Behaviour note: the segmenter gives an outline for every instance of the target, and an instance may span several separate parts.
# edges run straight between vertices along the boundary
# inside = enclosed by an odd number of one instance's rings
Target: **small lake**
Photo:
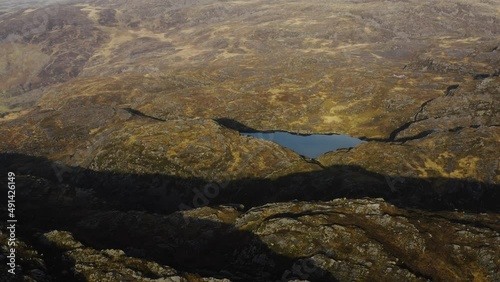
[[[316,158],[327,152],[336,150],[342,148],[349,148],[365,142],[359,139],[345,135],[323,135],[319,134],[305,135],[294,134],[286,132],[271,132],[269,133],[241,133],[242,135],[262,139],[273,141],[298,153],[298,154],[312,158]]]

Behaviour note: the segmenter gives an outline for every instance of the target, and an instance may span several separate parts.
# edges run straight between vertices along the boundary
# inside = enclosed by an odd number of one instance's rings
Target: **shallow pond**
[[[312,158],[316,158],[327,152],[336,150],[342,148],[348,148],[353,147],[361,143],[366,142],[359,139],[345,135],[323,135],[319,134],[305,135],[294,134],[286,132],[272,132],[268,133],[240,133],[243,135],[272,141],[290,149],[302,155]]]

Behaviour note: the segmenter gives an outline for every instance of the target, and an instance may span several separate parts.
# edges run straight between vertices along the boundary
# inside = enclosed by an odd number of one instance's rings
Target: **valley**
[[[435,1],[431,4],[415,1],[321,1],[146,0],[83,0],[43,2],[3,1],[0,9],[0,175],[15,172],[18,183],[20,268],[13,281],[495,281],[500,279],[500,172],[498,148],[500,144],[500,2],[472,0]],[[248,132],[319,136],[350,136],[358,142],[310,155],[279,142],[244,136]],[[4,222],[0,242],[7,242]],[[326,143],[302,144],[318,149]]]

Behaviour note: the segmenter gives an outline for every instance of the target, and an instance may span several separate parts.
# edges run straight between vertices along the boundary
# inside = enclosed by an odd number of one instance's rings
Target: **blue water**
[[[342,148],[348,148],[353,147],[365,141],[345,135],[322,135],[318,134],[308,135],[299,135],[286,132],[273,132],[269,133],[242,133],[242,135],[273,141],[298,153],[298,154],[312,158],[316,158],[327,152],[336,150]]]

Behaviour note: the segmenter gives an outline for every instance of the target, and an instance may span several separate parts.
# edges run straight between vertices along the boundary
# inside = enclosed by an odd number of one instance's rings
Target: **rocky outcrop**
[[[180,274],[175,270],[167,266],[163,266],[153,262],[137,258],[129,257],[121,250],[115,250],[111,249],[103,250],[97,250],[83,246],[82,244],[74,239],[71,233],[62,231],[52,231],[42,235],[40,239],[42,243],[50,247],[56,248],[62,251],[63,260],[71,261],[73,265],[72,270],[74,275],[86,281],[121,281],[125,280],[136,281],[154,281],[183,282],[196,281],[219,282],[230,281],[226,279],[203,278],[193,274]]]
[[[42,218],[54,218],[55,222],[41,222],[32,226],[41,231],[61,224],[72,232],[54,230],[34,237],[26,261],[39,261],[38,271],[24,266],[19,272],[28,275],[40,272],[50,278],[55,268],[68,277],[73,276],[86,281],[115,281],[119,279],[132,279],[136,281],[291,281],[295,279],[303,281],[411,281],[498,281],[498,258],[500,235],[499,218],[497,214],[484,214],[461,212],[435,212],[401,209],[380,199],[349,199],[341,198],[332,201],[271,203],[243,211],[228,205],[201,208],[165,215],[134,211],[107,210],[108,206],[104,204],[92,211],[85,207],[75,207],[70,204],[61,204],[59,210],[40,209],[45,204],[24,208],[21,220],[25,221],[30,213],[37,211]],[[75,221],[75,214],[86,214]],[[69,197],[78,200],[78,193]],[[47,269],[43,266],[50,263],[51,267]],[[51,186],[46,186],[45,190],[52,190]],[[44,203],[49,207],[55,203]]]
[[[300,202],[267,205],[253,208],[237,217],[235,211],[226,207],[205,208],[183,213],[187,223],[176,215],[161,218],[133,213],[121,214],[117,213],[97,215],[80,223],[79,228],[90,238],[99,231],[101,238],[93,238],[98,242],[104,242],[105,234],[114,234],[132,224],[136,227],[120,239],[127,241],[109,243],[116,246],[123,245],[144,250],[145,254],[153,255],[160,260],[186,262],[201,269],[211,266],[216,268],[221,267],[220,273],[231,273],[227,278],[237,281],[244,279],[256,281],[287,281],[293,278],[311,281],[348,281],[352,280],[401,281],[453,280],[458,281],[482,280],[491,281],[498,279],[496,256],[499,237],[497,221],[499,217],[458,213],[430,213],[398,209],[380,199],[351,200],[347,199],[338,199],[331,202],[315,203]],[[471,227],[477,222],[483,222],[479,226]],[[190,254],[189,258],[183,257],[186,253]],[[161,245],[164,249],[157,249]]]
[[[10,246],[8,245],[9,233],[3,231],[7,229],[7,225],[4,222],[0,227],[2,232],[0,234],[0,243],[2,246],[0,250],[0,259],[1,263],[0,270],[4,273],[0,279],[0,281],[7,281],[46,282],[53,281],[53,277],[48,272],[48,267],[41,252],[32,247],[32,245],[18,237],[16,238],[15,253],[14,274],[9,273],[11,259],[7,256],[12,256],[10,250]]]
[[[475,279],[494,280],[499,279],[494,261],[487,262],[484,258],[493,258],[498,250],[490,249],[499,239],[497,226],[468,227],[465,222],[468,215],[459,213],[437,214],[404,211],[386,203],[380,199],[362,200],[339,199],[326,203],[296,203],[274,204],[252,209],[237,219],[237,225],[240,229],[253,231],[274,252],[308,261],[310,268],[309,276],[313,282],[316,275],[324,271],[341,281],[356,280],[410,281],[439,280],[469,281]],[[494,224],[495,216],[484,221]],[[469,263],[467,267],[457,267],[453,265],[463,265]],[[443,252],[448,254],[444,259]],[[283,241],[283,233],[287,239]],[[356,241],[354,245],[348,243]]]

